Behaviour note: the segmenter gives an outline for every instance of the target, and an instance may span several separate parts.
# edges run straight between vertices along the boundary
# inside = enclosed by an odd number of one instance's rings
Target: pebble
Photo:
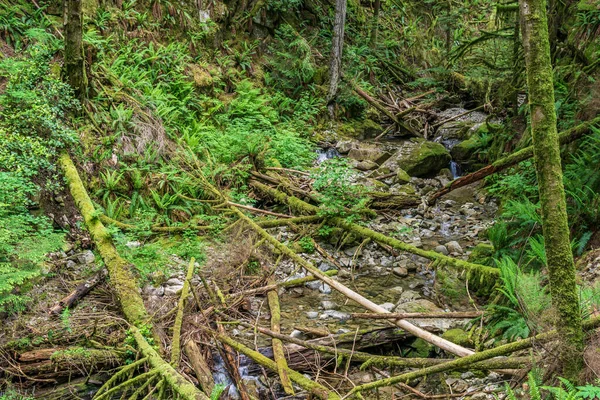
[[[338,308],[338,306],[335,302],[327,300],[325,300],[321,302],[321,307],[325,310],[334,310]]]
[[[334,318],[334,319],[345,320],[350,318],[350,314],[343,312],[335,310],[327,310],[322,314],[320,315],[320,319]]]
[[[77,264],[73,261],[72,260],[68,260],[66,264],[66,268],[69,269],[73,269],[75,268]]]
[[[290,333],[290,337],[291,337],[302,340],[306,340],[307,337],[306,336],[303,331],[298,330],[294,330]]]
[[[319,314],[318,312],[314,311],[309,311],[311,312],[307,312],[306,314],[309,319],[314,319],[318,318]]]
[[[445,244],[445,245],[447,249],[450,253],[454,253],[463,254],[463,250],[459,243],[456,241],[451,241]]]
[[[408,276],[408,272],[407,268],[403,267],[394,267],[392,271],[394,275],[398,276],[399,277],[404,277]]]
[[[331,294],[332,292],[332,291],[331,287],[327,284],[323,283],[319,288],[319,291],[324,294]]]
[[[395,304],[393,303],[382,303],[384,304],[380,304],[380,306],[389,312],[390,312],[395,308]]]
[[[446,255],[450,254],[449,253],[448,249],[446,246],[442,245],[439,245],[435,247],[434,251],[441,254]]]

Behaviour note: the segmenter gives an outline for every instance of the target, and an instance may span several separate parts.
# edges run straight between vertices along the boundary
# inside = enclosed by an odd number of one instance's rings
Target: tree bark
[[[347,0],[336,0],[335,20],[334,24],[332,46],[330,60],[330,82],[327,100],[328,106],[331,115],[333,116],[333,103],[338,91],[338,85],[341,73],[342,55],[343,47]]]
[[[542,225],[549,273],[552,302],[558,313],[560,319],[557,328],[561,340],[560,355],[564,376],[575,380],[583,364],[583,353],[584,341],[579,300],[576,283],[576,275],[571,248],[561,165],[559,141],[557,131],[552,69],[545,0],[520,0],[521,18],[523,22],[523,42],[525,53],[533,145],[542,216]]]
[[[379,16],[381,5],[381,0],[375,0],[374,3],[373,16],[370,37],[370,47],[374,49],[377,45],[377,41],[379,22]]]
[[[82,0],[65,0],[65,10],[66,14],[65,23],[65,40],[64,61],[66,78],[67,82],[73,89],[77,98],[82,99],[85,95],[86,82],[84,68],[84,61],[82,37],[83,26],[82,25]]]

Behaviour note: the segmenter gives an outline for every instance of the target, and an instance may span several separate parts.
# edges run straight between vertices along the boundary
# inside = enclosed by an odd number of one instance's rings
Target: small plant
[[[70,320],[71,312],[69,308],[65,308],[62,312],[60,316],[62,325],[67,332],[72,332],[71,324]]]
[[[313,241],[311,237],[307,236],[303,236],[298,242],[298,243],[304,252],[307,253],[311,254],[315,252],[315,246]]]

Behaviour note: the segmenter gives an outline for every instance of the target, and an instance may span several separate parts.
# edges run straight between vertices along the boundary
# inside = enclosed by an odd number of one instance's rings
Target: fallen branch
[[[52,307],[48,311],[49,314],[56,315],[60,314],[63,310],[67,308],[71,308],[74,304],[86,295],[95,287],[101,282],[105,279],[107,273],[104,268],[98,272],[85,282],[79,285],[68,295],[59,301]]]
[[[533,146],[530,146],[513,153],[506,157],[500,159],[489,165],[469,174],[452,181],[445,187],[439,190],[429,197],[428,200],[431,204],[440,197],[456,189],[478,181],[492,174],[502,171],[527,159],[533,157]],[[594,126],[600,123],[600,117],[594,119],[581,124],[562,132],[559,135],[559,141],[561,145],[567,144],[576,140],[587,134],[593,130]]]
[[[388,314],[370,313],[352,313],[350,317],[357,319],[400,319],[427,318],[475,318],[483,315],[483,312],[475,311],[471,311],[469,312],[443,312],[421,313],[392,313]]]
[[[212,393],[215,383],[213,379],[212,372],[196,343],[192,340],[188,340],[184,345],[184,350],[191,365],[202,390],[206,393]]]
[[[484,104],[473,109],[451,117],[445,120],[444,120],[430,126],[434,129],[447,123],[455,120],[461,117],[465,116],[481,109],[484,108]]]
[[[273,356],[277,366],[277,370],[285,393],[294,396],[294,391],[290,379],[287,373],[288,367],[287,362],[285,358],[283,345],[280,339],[274,338],[272,340]],[[279,300],[276,290],[270,290],[267,295],[271,318],[271,330],[277,333],[280,333],[280,320],[281,318]]]
[[[305,277],[293,279],[286,281],[270,284],[262,287],[251,289],[246,290],[239,292],[227,295],[228,298],[253,295],[260,294],[273,290],[280,288],[288,288],[292,287],[301,286],[306,283],[318,280],[315,276],[310,275]],[[331,276],[335,276],[338,272],[337,270],[330,270],[325,272],[326,275]]]
[[[195,263],[195,259],[193,256],[189,263],[185,281],[184,282],[177,308],[177,312],[173,329],[173,335],[171,345],[171,364],[175,367],[179,366],[180,358],[180,347],[181,329],[183,321],[185,302],[189,294],[190,282],[193,276]]]

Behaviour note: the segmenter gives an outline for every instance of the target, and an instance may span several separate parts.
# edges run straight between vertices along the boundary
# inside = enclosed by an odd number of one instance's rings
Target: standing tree
[[[379,24],[379,16],[381,5],[381,0],[374,0],[372,24],[371,28],[370,39],[370,47],[375,48],[377,44],[377,39]]]
[[[76,95],[80,100],[84,97],[86,84],[85,80],[84,61],[82,38],[82,0],[65,0],[65,42],[64,61],[66,78],[67,82],[74,90]]]
[[[576,275],[570,243],[557,128],[550,48],[545,0],[520,0],[520,10],[523,27],[522,37],[525,54],[534,154],[541,206],[543,231],[549,274],[552,301],[560,319],[557,328],[561,338],[560,357],[564,375],[575,380],[582,366],[583,336],[581,315],[576,283]]]
[[[330,83],[327,101],[328,107],[332,118],[334,114],[333,105],[337,92],[339,79],[341,74],[342,54],[346,13],[347,0],[336,0],[335,20],[334,25],[330,64]]]

